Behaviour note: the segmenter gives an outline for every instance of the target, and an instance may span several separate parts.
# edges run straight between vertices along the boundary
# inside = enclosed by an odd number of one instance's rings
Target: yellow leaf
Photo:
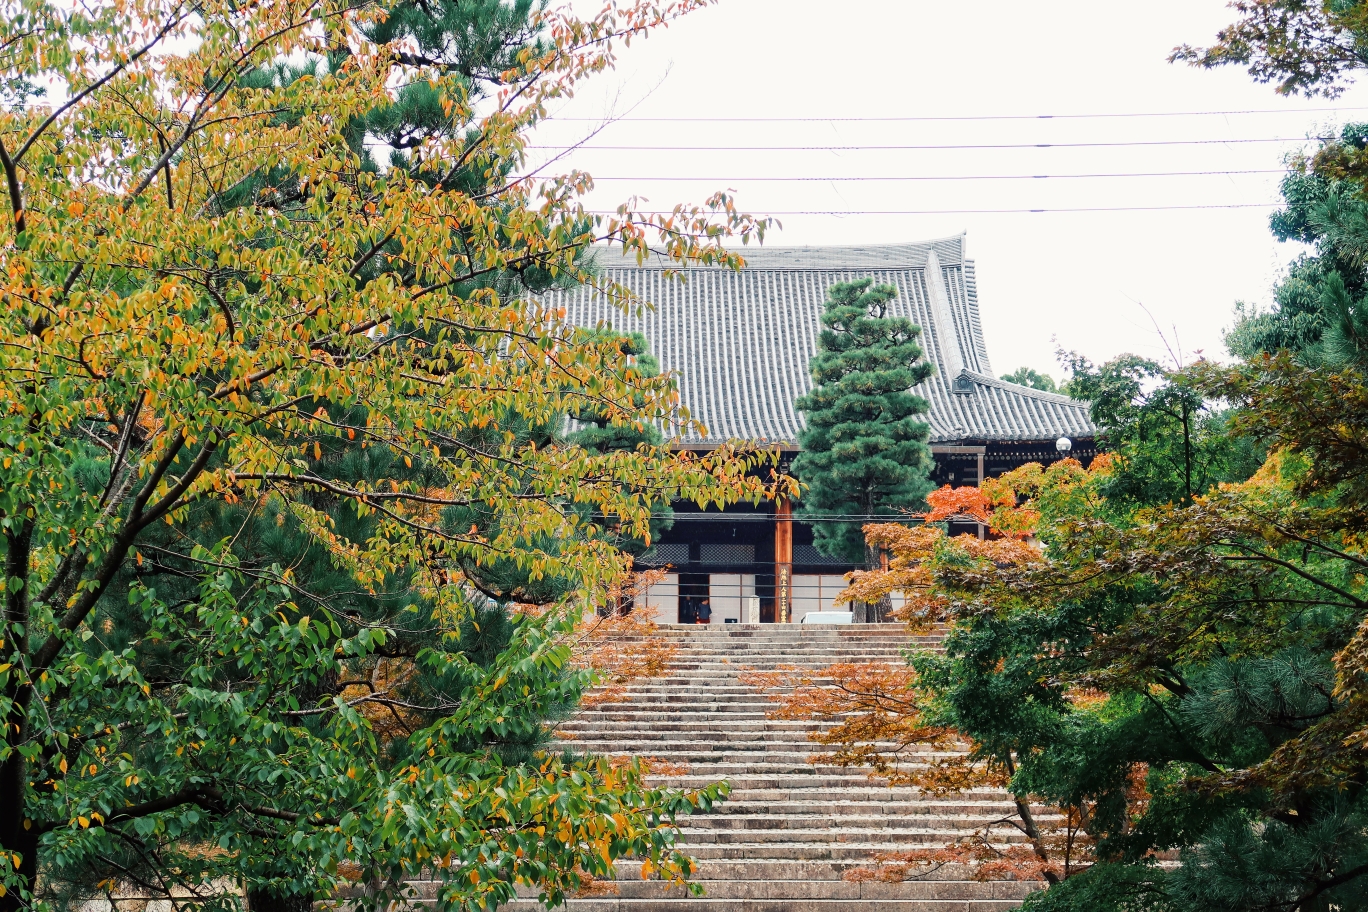
[[[74,217],[80,217],[84,212],[84,204],[79,201],[74,201],[68,205],[67,210],[70,215]]]

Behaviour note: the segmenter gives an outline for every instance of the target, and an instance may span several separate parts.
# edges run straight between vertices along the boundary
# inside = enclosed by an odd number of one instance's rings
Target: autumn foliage
[[[307,904],[353,874],[365,884],[361,908],[399,901],[414,875],[437,876],[442,906],[496,906],[530,883],[554,901],[634,853],[671,875],[690,868],[674,847],[675,821],[720,793],[649,787],[640,766],[546,750],[544,721],[570,711],[595,674],[574,661],[581,614],[605,603],[631,563],[620,542],[650,539],[653,512],[680,498],[711,506],[793,492],[768,453],[741,444],[694,457],[653,442],[618,450],[580,446],[563,433],[569,415],[593,413],[605,427],[685,426],[674,376],[650,375],[624,358],[621,340],[584,330],[538,300],[541,291],[587,284],[624,309],[645,305],[594,270],[594,246],[691,265],[742,266],[726,243],[760,238],[770,222],[746,215],[726,193],[655,215],[631,201],[606,216],[586,209],[589,175],[528,170],[529,133],[554,104],[612,65],[616,47],[701,7],[705,0],[613,3],[584,18],[535,3],[115,0],[7,3],[0,19],[0,176],[6,189],[0,244],[0,511],[4,612],[0,625],[0,849],[0,908],[73,907],[121,882],[163,899],[190,893],[205,910],[237,903],[218,886],[242,882],[253,904]],[[601,649],[596,662],[611,678],[650,670],[649,654],[632,670]]]
[[[1014,756],[999,754],[946,721],[936,707],[937,687],[927,685],[915,663],[909,666],[847,662],[809,673],[795,667],[748,675],[745,679],[775,694],[774,718],[813,720],[825,724],[811,739],[829,750],[813,756],[812,762],[868,768],[873,776],[894,785],[910,785],[938,796],[985,788],[1004,789],[1017,768]],[[917,524],[872,524],[864,527],[869,544],[888,553],[887,570],[855,571],[841,599],[875,601],[897,593],[905,599],[900,615],[912,634],[940,633],[971,609],[941,584],[945,569],[986,578],[1005,570],[1038,567],[1045,559],[1033,540],[1041,518],[1039,502],[1087,501],[1083,488],[1094,487],[1112,468],[1104,458],[1088,472],[1076,460],[1063,460],[1047,468],[1032,463],[978,488],[943,488],[927,496],[930,509]],[[978,879],[1058,880],[1089,861],[1088,805],[1033,810],[1029,798],[1014,798],[1016,813],[955,844],[877,855],[872,866],[854,869],[849,878],[896,880],[925,875],[947,864],[967,866]],[[986,524],[992,533],[982,540],[975,535],[948,536],[944,521],[967,518]],[[1018,844],[1002,837],[1006,830],[1025,838]]]
[[[1204,362],[1169,378],[1186,400],[1194,389],[1235,409],[1195,429],[1163,394],[1130,405],[1135,422],[1112,431],[1118,452],[1085,468],[1072,460],[1023,467],[974,490],[941,490],[922,523],[867,526],[868,541],[888,552],[888,570],[853,573],[847,599],[902,594],[910,633],[942,632],[940,647],[912,650],[908,666],[844,666],[763,681],[779,701],[777,716],[822,720],[820,761],[869,769],[873,776],[940,794],[984,787],[1004,788],[1016,811],[953,845],[882,854],[850,877],[897,880],[926,875],[944,865],[966,865],[980,878],[1042,879],[1051,885],[1029,905],[1048,910],[1128,909],[1137,895],[1153,910],[1220,909],[1192,897],[1246,895],[1251,909],[1303,908],[1324,893],[1352,901],[1368,863],[1361,827],[1368,738],[1368,566],[1360,415],[1366,381],[1358,366],[1329,371],[1281,354],[1225,369]],[[1189,494],[1195,467],[1215,472],[1240,465],[1216,430],[1276,442],[1256,472]],[[938,521],[968,517],[987,526],[989,536],[948,536]],[[1137,491],[1165,491],[1171,500],[1138,504]],[[1267,876],[1245,875],[1255,857]],[[1150,450],[1133,458],[1135,440]]]
[[[587,620],[576,634],[574,655],[576,664],[594,673],[597,686],[583,697],[580,706],[587,708],[624,699],[627,685],[635,681],[664,675],[678,650],[675,644],[659,634],[654,622],[634,613],[594,617]]]

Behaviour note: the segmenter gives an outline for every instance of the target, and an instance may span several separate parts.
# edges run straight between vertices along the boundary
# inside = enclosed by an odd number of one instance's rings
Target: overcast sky
[[[1132,6],[1088,0],[937,2],[923,0],[724,0],[627,49],[616,71],[593,80],[538,133],[538,143],[553,147],[582,140],[604,115],[622,116],[556,167],[585,169],[597,179],[592,204],[606,208],[635,193],[661,209],[732,188],[743,210],[758,213],[939,211],[927,214],[779,215],[784,227],[766,241],[775,245],[881,243],[924,240],[967,232],[969,253],[977,262],[985,336],[996,373],[1027,365],[1059,375],[1054,342],[1100,361],[1126,350],[1160,357],[1166,350],[1145,310],[1184,351],[1223,357],[1222,335],[1237,300],[1267,305],[1274,282],[1298,249],[1275,241],[1266,230],[1283,158],[1313,136],[1348,119],[1368,118],[1368,91],[1356,87],[1336,102],[1281,98],[1236,68],[1210,72],[1165,62],[1176,43],[1206,44],[1233,16],[1221,0],[1156,0]],[[988,213],[957,210],[1202,206],[1253,204],[1251,207],[1090,212]],[[1017,149],[792,149],[798,146],[1014,145]],[[1238,115],[1084,118],[1059,115],[1138,114],[1209,111],[1273,111]],[[1036,148],[1036,144],[1180,141],[1193,144]],[[1156,172],[1223,172],[1193,176],[1065,178],[1061,175],[1148,174]],[[662,146],[727,147],[709,151],[673,151]],[[880,122],[871,118],[977,118]],[[781,150],[737,151],[745,146],[784,146]]]

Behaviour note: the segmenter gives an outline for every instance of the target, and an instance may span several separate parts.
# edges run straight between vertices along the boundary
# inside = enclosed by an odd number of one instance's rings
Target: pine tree
[[[599,453],[615,451],[633,451],[641,447],[655,448],[663,445],[664,437],[659,427],[629,414],[612,415],[600,405],[577,410],[574,417],[582,426],[567,436],[566,442]],[[641,333],[620,334],[609,331],[599,337],[618,346],[622,355],[620,370],[625,377],[649,379],[660,376],[659,360],[649,350],[649,340]],[[649,530],[649,538],[625,534],[617,528],[608,531],[620,549],[636,557],[645,553],[662,533],[673,526],[673,509],[668,505],[662,505],[654,511]]]
[[[810,363],[815,388],[794,403],[805,414],[806,428],[800,440],[802,450],[792,467],[805,486],[798,517],[857,516],[859,521],[815,523],[815,545],[825,555],[878,566],[878,552],[866,548],[862,530],[863,520],[919,507],[933,486],[928,479],[933,463],[929,445],[928,402],[910,390],[933,373],[917,340],[921,329],[905,318],[888,316],[888,305],[897,295],[894,287],[865,280],[832,285],[823,316],[818,351]]]
[[[440,3],[446,39],[375,32],[380,17],[328,2],[199,3],[189,19],[180,3],[129,6],[26,3],[0,18],[4,77],[69,88],[70,104],[6,110],[0,146],[9,205],[0,233],[5,261],[0,353],[0,383],[0,551],[6,574],[0,635],[0,850],[0,911],[70,906],[121,884],[217,910],[238,904],[221,885],[243,882],[255,909],[294,909],[357,878],[369,888],[358,907],[387,906],[419,872],[440,879],[438,904],[485,908],[510,900],[516,882],[541,885],[550,904],[632,852],[669,877],[690,869],[674,848],[673,820],[719,795],[648,787],[640,767],[538,748],[542,721],[573,701],[587,678],[567,670],[580,606],[605,595],[627,562],[583,518],[604,516],[640,535],[667,493],[719,506],[772,493],[757,473],[762,456],[727,448],[697,460],[649,449],[601,454],[546,439],[544,429],[590,399],[649,423],[671,421],[678,397],[666,378],[625,378],[619,350],[547,313],[525,294],[555,280],[590,281],[581,251],[611,241],[634,253],[660,228],[679,262],[740,266],[719,241],[760,227],[723,197],[674,216],[587,213],[579,177],[549,178],[544,192],[504,177],[523,166],[527,130],[580,79],[611,65],[613,44],[700,5],[696,0],[612,8],[590,22],[554,15],[539,21],[545,45],[512,29],[505,57],[485,46],[480,16],[531,4]],[[508,560],[531,580],[573,579],[577,596],[517,616],[478,594],[492,568]],[[472,505],[489,512],[488,532],[460,520]],[[377,136],[391,147],[387,168],[370,159]],[[70,34],[81,34],[88,54],[69,54]],[[467,42],[485,64],[460,61]],[[473,25],[448,27],[465,10]]]
[[[355,586],[328,551],[317,546],[295,518],[276,508],[252,509],[212,502],[201,507],[200,538],[206,548],[234,533],[238,564],[260,573],[276,563],[291,567],[298,591],[329,600],[335,608],[393,634],[386,653],[403,682],[395,687],[411,706],[454,707],[463,691],[502,671],[518,628],[527,626],[511,603],[552,604],[574,591],[581,581],[571,572],[534,572],[525,559],[456,560],[467,584],[488,599],[474,597],[454,639],[432,623],[432,605],[412,592],[413,574],[399,571],[368,591]],[[452,76],[472,100],[487,96],[517,64],[518,52],[545,48],[532,18],[546,7],[544,0],[445,0],[418,2],[390,3],[384,18],[368,27],[368,37],[379,45],[397,47],[400,60]],[[392,98],[353,118],[346,138],[363,171],[378,172],[377,149],[389,152],[383,166],[430,186],[476,195],[493,192],[506,177],[512,163],[451,168],[447,163],[426,164],[411,151],[432,140],[458,141],[469,127],[468,117],[453,117],[437,84],[418,79],[400,88]],[[586,682],[567,667],[543,672],[522,682],[533,696],[508,708],[500,733],[475,725],[462,733],[465,751],[492,750],[511,765],[525,761],[548,740],[544,723],[567,715]],[[316,897],[310,860],[282,844],[270,847],[269,827],[260,827],[264,861],[246,872],[246,897],[252,912],[290,912],[310,909]],[[394,455],[366,451],[361,440],[335,442],[316,458],[316,471],[360,489],[372,489],[398,474],[421,479],[423,472],[400,468]],[[281,168],[255,170],[219,195],[216,208],[225,213],[257,203],[264,188],[272,188],[277,206],[297,211],[309,201],[296,176]],[[464,434],[461,444],[487,450],[510,438],[519,446],[547,446],[553,441],[552,422],[536,423],[507,410],[482,429]],[[547,289],[553,279],[534,267],[515,272],[499,270],[463,285],[466,294],[485,290],[513,297]],[[293,66],[267,66],[245,80],[264,89],[341,70],[350,54],[340,50],[328,58]],[[193,599],[194,575],[180,561],[153,562],[128,580]],[[315,504],[347,541],[367,541],[377,532],[377,515],[358,517],[348,503],[324,496]],[[441,525],[451,533],[473,529],[490,539],[500,533],[497,509],[472,505],[445,509]],[[408,282],[416,271],[402,258],[375,257],[360,276],[362,286],[390,276]],[[135,612],[114,611],[117,631],[130,643],[148,635]],[[336,681],[301,681],[291,695],[305,705],[325,696]],[[440,711],[395,715],[400,727],[412,732],[439,720]],[[117,873],[99,864],[74,873],[73,884],[106,878]],[[557,555],[561,550],[553,535],[531,541],[534,550]],[[449,666],[434,676],[419,655],[444,655]],[[125,870],[142,873],[147,863],[132,852],[119,860]],[[450,244],[470,243],[470,231],[452,230]],[[366,421],[364,412],[336,417],[342,423]],[[156,658],[166,668],[180,664],[166,652]],[[415,340],[430,342],[436,333],[415,331]],[[396,747],[392,758],[402,761],[405,751]],[[403,247],[393,242],[385,248],[398,254]],[[402,732],[390,733],[400,745]]]

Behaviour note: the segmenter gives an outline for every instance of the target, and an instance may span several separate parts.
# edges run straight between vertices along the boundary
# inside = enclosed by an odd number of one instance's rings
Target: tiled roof
[[[973,261],[964,258],[964,236],[921,243],[852,247],[743,248],[748,267],[738,272],[704,266],[684,270],[686,281],[665,276],[666,262],[637,263],[609,250],[599,251],[596,258],[604,279],[621,283],[655,308],[628,314],[586,286],[550,296],[576,324],[644,333],[664,370],[678,372],[682,400],[692,417],[705,424],[707,435],[687,434],[680,443],[707,444],[733,439],[796,444],[804,422],[792,403],[813,386],[807,364],[814,353],[828,286],[865,277],[899,290],[890,311],[923,327],[922,345],[937,371],[915,390],[930,402],[931,442],[1052,440],[1060,436],[1091,437],[1096,432],[1084,403],[998,380],[992,374],[980,322]]]

